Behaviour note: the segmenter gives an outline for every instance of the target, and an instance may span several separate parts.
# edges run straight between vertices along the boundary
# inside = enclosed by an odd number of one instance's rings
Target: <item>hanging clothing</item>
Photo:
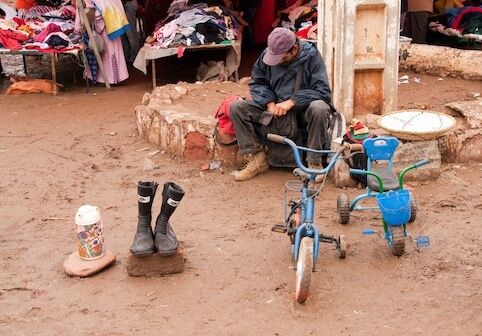
[[[100,12],[103,18],[107,35],[112,40],[124,34],[129,28],[129,23],[125,13],[125,11],[121,1],[119,0],[94,0],[96,9]]]
[[[97,0],[86,0],[86,7],[89,9],[95,9],[95,16],[93,28],[104,40],[104,53],[101,55],[105,73],[107,78],[105,79],[99,71],[97,75],[97,80],[94,79],[93,70],[89,67],[87,72],[88,78],[95,82],[104,83],[106,79],[111,84],[117,84],[125,80],[129,77],[128,71],[122,46],[121,35],[112,38],[107,34],[106,24],[97,4]],[[78,32],[82,31],[80,23],[80,15],[76,15],[76,29]],[[107,2],[111,1],[116,2],[120,2],[117,0],[101,0],[105,7]],[[121,10],[124,11],[121,3]],[[120,8],[116,6],[115,8]]]

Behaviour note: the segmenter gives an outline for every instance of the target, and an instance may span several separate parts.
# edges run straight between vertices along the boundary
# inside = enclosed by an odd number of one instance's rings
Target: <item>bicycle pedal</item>
[[[286,233],[287,231],[286,225],[284,224],[276,224],[272,226],[271,231],[276,232],[282,233]]]

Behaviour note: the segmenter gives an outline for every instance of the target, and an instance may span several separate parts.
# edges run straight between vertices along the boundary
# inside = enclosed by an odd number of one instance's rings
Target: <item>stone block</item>
[[[239,152],[239,148],[237,144],[227,145],[221,145],[216,142],[214,149],[214,157],[224,163],[225,166],[233,168],[243,163],[242,156]]]
[[[482,57],[480,57],[480,50],[466,50],[447,47],[423,44],[411,44],[407,47],[408,57],[404,60],[400,60],[400,69],[412,70],[416,72],[425,73],[441,76],[461,77],[465,79],[478,80],[482,80]]]
[[[406,167],[414,163],[423,159],[429,159],[430,163],[417,169],[412,170],[405,176],[404,181],[415,181],[433,180],[438,178],[441,172],[441,156],[436,139],[429,141],[422,141],[401,143],[395,152],[393,159],[394,170],[398,174]],[[335,165],[331,173],[336,187],[356,187],[358,183],[350,177],[348,165],[341,158]],[[332,149],[337,150],[339,142],[332,142]]]
[[[206,136],[198,132],[191,132],[186,135],[185,140],[185,147],[183,155],[186,159],[191,160],[196,160],[209,159],[210,155],[207,141]]]
[[[126,264],[127,272],[130,276],[141,277],[162,277],[171,274],[184,272],[184,254],[182,245],[180,245],[176,254],[172,256],[163,257],[156,253],[145,257],[137,257],[130,253],[128,254]]]
[[[428,159],[431,163],[411,171],[404,178],[405,181],[415,180],[420,181],[437,179],[440,175],[441,171],[441,154],[436,140],[430,140],[428,141],[420,141],[401,143],[396,150],[393,159],[394,168],[397,174],[399,174],[403,168],[423,159]]]
[[[364,122],[365,126],[369,128],[371,130],[379,128],[377,121],[381,116],[379,115],[369,113],[364,116]]]
[[[467,122],[470,129],[478,129],[482,128],[482,99],[476,99],[478,100],[467,101],[463,101],[453,102],[446,105],[448,107],[462,114]]]
[[[333,178],[336,187],[356,187],[358,183],[353,179],[350,176],[349,169],[350,169],[348,165],[344,160],[340,159],[335,164],[331,173],[331,175]]]
[[[442,157],[444,162],[482,162],[482,134],[481,129],[472,129],[464,130],[460,129],[444,137],[439,139],[439,143],[441,150]]]
[[[74,252],[67,257],[63,264],[64,270],[67,275],[74,277],[88,277],[98,273],[104,269],[110,266],[115,262],[116,258],[115,254],[108,250],[106,250],[104,256],[98,259],[92,260],[84,260],[79,257],[78,251]]]

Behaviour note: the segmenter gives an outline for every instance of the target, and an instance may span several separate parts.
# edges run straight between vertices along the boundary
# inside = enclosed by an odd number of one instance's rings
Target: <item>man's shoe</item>
[[[308,163],[308,168],[312,169],[321,170],[323,169],[322,163]],[[315,183],[321,183],[323,181],[324,177],[324,175],[317,175],[315,179]]]
[[[233,172],[234,180],[237,181],[244,181],[252,178],[260,174],[264,173],[268,171],[270,167],[267,158],[266,154],[263,150],[255,154],[251,154],[247,156],[247,161],[243,169]]]

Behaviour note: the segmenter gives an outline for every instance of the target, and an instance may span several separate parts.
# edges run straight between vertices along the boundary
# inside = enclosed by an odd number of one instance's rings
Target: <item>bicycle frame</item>
[[[319,233],[318,229],[313,221],[315,209],[314,202],[314,197],[315,193],[311,193],[308,187],[309,182],[314,182],[317,175],[326,174],[331,170],[340,156],[341,151],[323,150],[317,150],[297,145],[291,140],[285,137],[273,134],[268,134],[268,140],[288,145],[291,147],[297,167],[293,173],[301,177],[303,184],[301,191],[301,199],[295,206],[301,207],[301,224],[296,230],[293,245],[293,259],[297,262],[301,239],[307,236],[313,238],[314,242],[313,257],[314,264],[316,264],[320,241],[333,243],[335,238],[325,236]],[[322,170],[308,168],[303,164],[301,154],[303,152],[308,152],[333,155],[327,166]],[[286,219],[287,225],[293,213],[292,210]]]

